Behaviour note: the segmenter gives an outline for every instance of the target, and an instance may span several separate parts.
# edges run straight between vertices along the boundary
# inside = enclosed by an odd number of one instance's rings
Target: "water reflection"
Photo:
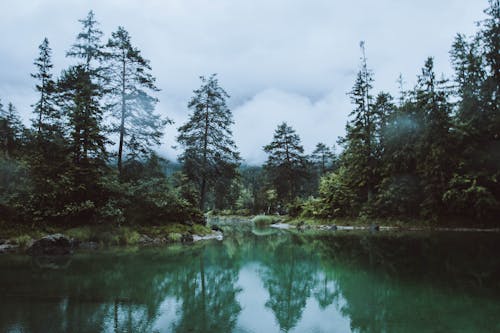
[[[352,233],[294,234],[241,228],[231,232],[225,241],[163,248],[115,250],[81,253],[65,258],[39,258],[35,260],[25,256],[10,255],[0,256],[0,332],[298,332],[500,332],[500,264],[496,257],[500,236],[496,234],[358,234]]]

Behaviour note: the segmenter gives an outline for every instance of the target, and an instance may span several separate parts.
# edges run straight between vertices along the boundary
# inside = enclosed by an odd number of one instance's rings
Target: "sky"
[[[58,74],[75,60],[64,57],[82,27],[78,21],[93,9],[107,40],[119,25],[129,30],[133,43],[150,62],[159,87],[157,112],[175,120],[175,125],[167,126],[159,153],[173,160],[180,152],[174,149],[176,129],[188,120],[187,102],[200,84],[199,76],[218,72],[219,84],[232,96],[228,102],[234,116],[234,139],[246,163],[257,164],[264,162],[267,157],[261,148],[270,142],[277,125],[285,121],[294,128],[301,137],[306,153],[311,153],[318,141],[332,146],[342,134],[352,108],[347,94],[353,86],[360,62],[359,42],[364,39],[369,67],[375,72],[375,92],[382,90],[397,94],[397,77],[402,73],[406,88],[411,88],[426,58],[433,55],[437,73],[452,77],[449,59],[449,51],[456,33],[472,34],[476,29],[475,22],[483,19],[488,0],[245,0],[0,0],[0,98],[4,104],[12,102],[28,125],[33,103],[38,99],[30,73],[34,72],[33,60],[37,57],[38,46],[46,36],[53,50],[54,74]]]

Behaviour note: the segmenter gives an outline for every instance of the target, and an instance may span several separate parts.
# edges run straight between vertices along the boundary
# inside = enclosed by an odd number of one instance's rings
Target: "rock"
[[[148,236],[149,235],[141,234],[139,238],[139,243],[142,244],[150,244],[154,242],[154,239]]]
[[[337,230],[337,226],[335,225],[333,225],[329,227],[329,230],[332,231],[336,231]]]
[[[98,243],[93,241],[88,241],[90,242],[83,242],[78,244],[79,248],[84,249],[90,250],[94,250],[98,248],[99,247]]]
[[[215,239],[219,241],[222,241],[223,239],[223,234],[220,232],[215,232],[211,234],[204,236],[193,235],[193,240],[194,242],[202,240],[206,240]]]
[[[370,231],[375,232],[373,231],[378,231],[380,230],[380,226],[375,224],[371,224],[370,227]]]
[[[51,234],[53,235],[48,235],[34,242],[28,249],[28,253],[32,255],[65,255],[70,254],[72,249],[72,245],[70,239],[65,236],[61,234]]]
[[[274,224],[271,224],[270,227],[278,229],[290,229],[292,226],[288,224],[284,223],[278,223]]]
[[[181,238],[181,242],[183,243],[192,242],[194,241],[193,235],[189,234],[183,234]]]
[[[0,254],[7,253],[15,252],[19,247],[18,245],[11,244],[5,243],[0,245]]]
[[[211,225],[211,230],[218,232],[224,233],[223,232],[223,231],[219,226],[215,225]]]

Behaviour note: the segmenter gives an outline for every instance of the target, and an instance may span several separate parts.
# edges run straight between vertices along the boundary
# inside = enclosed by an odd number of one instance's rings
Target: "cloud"
[[[274,89],[268,89],[257,94],[249,101],[234,109],[235,123],[234,131],[236,142],[242,151],[246,153],[246,159],[248,163],[255,164],[263,162],[265,157],[262,147],[272,141],[275,130],[279,124],[285,121],[297,131],[308,154],[311,152],[319,141],[331,146],[335,143],[338,136],[343,134],[346,120],[348,107],[340,107],[338,92],[332,92],[315,101],[302,95]]]
[[[369,66],[375,71],[375,90],[396,91],[396,79],[401,72],[411,87],[427,56],[436,56],[436,71],[451,75],[448,53],[454,36],[457,32],[470,33],[476,30],[474,22],[482,18],[487,1],[453,0],[430,0],[412,1],[390,0],[359,0],[350,2],[337,0],[258,0],[246,1],[224,0],[35,0],[25,1],[3,0],[0,4],[0,29],[2,36],[0,47],[0,97],[4,102],[11,101],[18,107],[27,123],[36,96],[30,76],[39,43],[47,35],[53,49],[56,74],[74,61],[64,56],[80,29],[79,19],[84,17],[89,9],[93,9],[107,38],[121,24],[130,32],[133,42],[151,62],[160,91],[158,110],[177,121],[176,125],[168,127],[161,151],[171,158],[177,154],[169,147],[175,144],[175,128],[185,122],[189,113],[186,106],[193,90],[199,86],[198,76],[219,73],[220,84],[231,94],[230,106],[235,111],[235,139],[241,147],[242,156],[252,161],[262,161],[262,138],[270,139],[277,123],[286,120],[297,129],[307,147],[318,141],[333,143],[342,133],[350,107],[346,94],[352,86],[359,62],[359,40],[366,40]]]

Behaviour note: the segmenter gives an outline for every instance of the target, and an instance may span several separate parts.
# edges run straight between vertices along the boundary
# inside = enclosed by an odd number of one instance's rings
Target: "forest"
[[[365,54],[365,42],[360,43],[361,54],[358,72],[351,91],[347,93],[352,105],[344,136],[317,145],[313,153],[306,155],[298,133],[284,121],[277,125],[272,141],[263,148],[268,160],[262,165],[249,165],[241,158],[232,134],[233,116],[228,104],[229,95],[219,82],[217,75],[202,76],[187,105],[189,120],[178,127],[177,148],[181,152],[177,161],[169,161],[157,152],[163,135],[174,126],[172,120],[156,111],[158,89],[151,64],[134,44],[131,36],[123,26],[106,38],[93,11],[81,20],[81,30],[65,54],[74,63],[57,75],[53,73],[52,50],[46,38],[39,45],[39,56],[34,60],[32,77],[38,97],[32,106],[32,117],[30,126],[23,123],[15,106],[3,95],[0,104],[0,225],[22,225],[34,228],[49,225],[69,227],[84,225],[158,225],[172,223],[205,224],[204,214],[243,215],[276,214],[305,219],[375,219],[404,221],[413,225],[427,220],[437,224],[497,226],[500,213],[500,8],[498,0],[490,0],[485,19],[478,23],[477,32],[471,36],[457,34],[450,51],[450,60],[455,74],[449,78],[440,75],[432,57],[422,59],[423,65],[414,87],[406,90],[403,77],[399,78],[400,90],[397,96],[373,88],[375,75]]]

